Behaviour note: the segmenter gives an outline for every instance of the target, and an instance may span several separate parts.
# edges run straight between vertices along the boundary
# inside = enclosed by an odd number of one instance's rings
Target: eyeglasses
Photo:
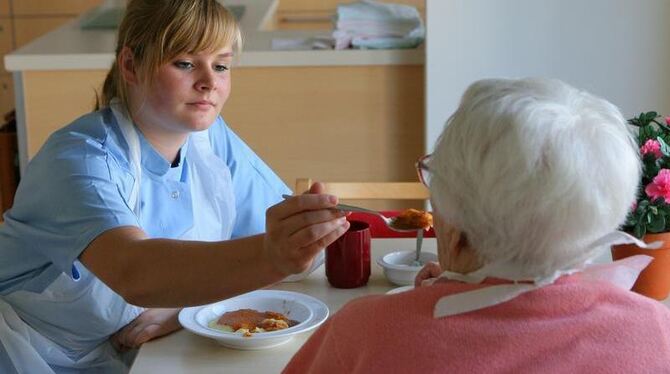
[[[429,187],[431,179],[432,174],[428,166],[429,161],[433,154],[428,154],[419,158],[415,164],[415,165],[419,179],[426,187]]]

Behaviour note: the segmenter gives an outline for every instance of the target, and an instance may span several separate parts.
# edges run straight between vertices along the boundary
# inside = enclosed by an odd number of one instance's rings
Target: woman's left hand
[[[415,278],[415,282],[414,284],[415,288],[421,287],[425,281],[435,278],[441,275],[442,270],[439,264],[435,262],[427,262],[424,266],[418,273]]]
[[[115,333],[110,339],[114,347],[119,351],[137,348],[144,343],[155,338],[166,335],[181,328],[181,326],[178,321],[178,315],[180,309],[151,308],[146,310],[131,322],[127,325]]]

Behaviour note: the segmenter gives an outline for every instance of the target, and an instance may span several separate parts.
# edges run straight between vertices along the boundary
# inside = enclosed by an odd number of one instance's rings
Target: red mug
[[[333,287],[340,288],[353,288],[365,285],[368,281],[371,270],[370,257],[371,259],[370,248],[371,238],[369,224],[362,221],[350,221],[350,228],[338,239],[327,247],[325,257],[326,276],[329,282]]]

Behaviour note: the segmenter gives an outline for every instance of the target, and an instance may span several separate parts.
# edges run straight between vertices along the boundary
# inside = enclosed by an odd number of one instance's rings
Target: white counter
[[[323,50],[279,51],[271,49],[272,38],[286,38],[330,35],[331,30],[316,31],[267,31],[262,29],[271,21],[279,0],[236,0],[224,2],[228,5],[244,5],[246,8],[240,22],[244,40],[243,51],[239,59],[238,65],[244,67],[301,66],[404,65],[422,65],[424,60],[424,48],[404,50]],[[8,71],[101,70],[109,69],[113,60],[116,40],[116,30],[81,30],[79,20],[75,20],[37,39],[31,43],[5,56],[5,66]]]

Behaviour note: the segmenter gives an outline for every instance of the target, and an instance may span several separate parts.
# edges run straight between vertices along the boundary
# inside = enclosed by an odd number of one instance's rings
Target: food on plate
[[[297,325],[299,322],[288,319],[284,314],[276,312],[270,311],[261,312],[253,309],[241,309],[239,310],[227,312],[209,323],[209,327],[226,332],[242,333],[244,337],[250,337],[254,333],[274,331],[288,328]]]
[[[413,209],[407,209],[394,218],[391,225],[393,228],[401,230],[412,230],[429,229],[433,224],[433,218],[431,213],[425,211]]]

